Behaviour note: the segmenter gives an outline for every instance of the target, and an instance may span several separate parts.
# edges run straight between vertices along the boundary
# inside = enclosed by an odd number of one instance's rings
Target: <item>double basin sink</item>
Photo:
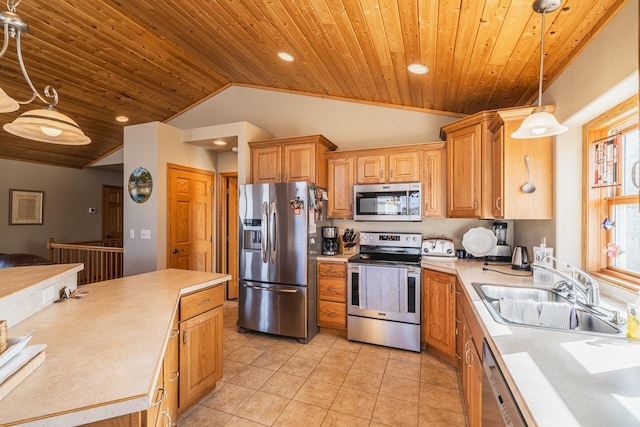
[[[499,323],[580,333],[613,336],[626,336],[626,330],[624,325],[617,324],[612,321],[613,313],[599,307],[589,307],[566,297],[557,291],[538,288],[491,284],[487,283],[473,283],[474,287],[494,319]],[[518,301],[531,300],[537,303],[550,302],[562,302],[574,305],[577,326],[572,329],[556,329],[535,325],[515,322],[504,318],[499,312],[499,302],[502,299]]]

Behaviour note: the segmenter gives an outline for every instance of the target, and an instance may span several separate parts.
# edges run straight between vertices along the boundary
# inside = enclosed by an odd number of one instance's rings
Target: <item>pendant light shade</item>
[[[0,88],[0,113],[11,112],[16,111],[20,108],[18,102],[6,94],[4,90]]]
[[[0,31],[4,28],[4,38],[0,54],[0,58],[3,58],[8,49],[10,40],[15,39],[17,59],[24,78],[31,91],[31,97],[23,101],[17,101],[9,96],[4,90],[0,88],[0,113],[13,112],[19,109],[20,104],[28,104],[37,99],[47,105],[45,108],[25,112],[11,123],[3,125],[4,130],[14,135],[29,139],[47,143],[70,145],[85,145],[92,141],[82,132],[77,123],[54,108],[58,102],[58,94],[52,86],[45,86],[43,96],[37,91],[28,75],[22,56],[21,43],[21,35],[29,32],[29,25],[16,13],[16,9],[21,0],[7,0],[8,11],[0,11]]]
[[[568,128],[560,124],[552,114],[546,111],[545,107],[536,107],[532,113],[526,118],[515,132],[511,134],[512,138],[522,139],[537,138],[557,135],[566,132]]]
[[[539,138],[557,135],[566,132],[568,128],[560,124],[551,113],[547,112],[542,105],[542,94],[543,78],[544,56],[545,13],[557,10],[561,5],[561,0],[536,0],[533,4],[533,10],[538,13],[542,14],[540,53],[539,84],[538,92],[538,105],[529,116],[525,119],[517,130],[511,134],[511,138],[522,139]]]
[[[64,145],[85,145],[90,143],[90,139],[84,134],[75,121],[50,106],[43,109],[32,110],[22,114],[11,123],[3,125],[4,130],[14,135],[25,138],[42,142]]]

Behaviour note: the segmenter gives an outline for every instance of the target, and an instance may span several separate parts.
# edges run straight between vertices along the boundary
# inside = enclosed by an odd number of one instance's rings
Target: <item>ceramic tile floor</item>
[[[466,420],[463,411],[457,371],[425,352],[418,353],[353,342],[330,334],[318,334],[307,344],[300,344],[296,340],[262,334],[237,332],[237,303],[228,300],[225,304],[224,337],[224,375],[214,390],[181,416],[178,423],[180,427],[205,426],[355,426],[444,426],[465,426]]]

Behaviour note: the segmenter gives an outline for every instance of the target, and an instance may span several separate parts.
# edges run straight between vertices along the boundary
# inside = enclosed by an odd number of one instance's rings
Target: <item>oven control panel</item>
[[[421,248],[422,243],[422,235],[415,233],[396,233],[374,232],[360,232],[360,246],[403,247]]]

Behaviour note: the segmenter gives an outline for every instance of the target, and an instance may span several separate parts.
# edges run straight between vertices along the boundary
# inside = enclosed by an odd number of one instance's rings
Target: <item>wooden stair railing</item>
[[[76,263],[84,263],[84,269],[78,273],[78,284],[81,285],[118,278],[123,276],[123,254],[122,239],[113,239],[94,241],[67,243],[56,243],[52,237],[47,243],[50,261],[55,264]]]

